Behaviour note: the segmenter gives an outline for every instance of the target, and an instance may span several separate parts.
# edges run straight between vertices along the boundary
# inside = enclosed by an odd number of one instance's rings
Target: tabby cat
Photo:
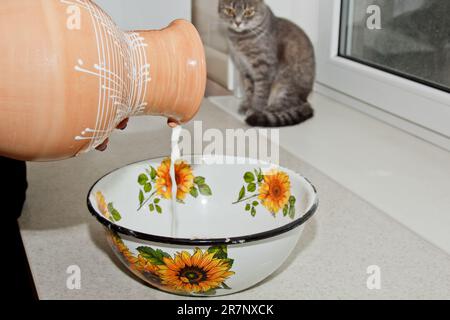
[[[227,25],[231,55],[241,75],[243,86],[245,90],[245,97],[240,107],[240,113],[247,115],[246,121],[250,126],[277,127],[296,125],[313,117],[314,111],[308,101],[308,97],[312,91],[315,78],[315,58],[313,46],[309,38],[301,28],[288,20],[276,17],[263,0],[219,0],[219,14],[221,18]]]

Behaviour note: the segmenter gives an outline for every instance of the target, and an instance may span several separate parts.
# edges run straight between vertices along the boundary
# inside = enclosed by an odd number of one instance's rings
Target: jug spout
[[[167,28],[157,31],[139,31],[138,34],[143,38],[142,40],[145,45],[146,66],[140,67],[146,70],[146,88],[145,107],[141,113],[148,115],[159,115],[174,119],[180,123],[185,123],[192,119],[198,111],[205,93],[206,81],[206,65],[204,48],[198,32],[190,22],[183,20],[175,20]]]

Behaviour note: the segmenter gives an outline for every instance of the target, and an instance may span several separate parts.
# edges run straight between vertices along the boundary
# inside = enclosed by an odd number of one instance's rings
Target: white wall
[[[193,21],[197,28],[205,44],[209,47],[223,53],[228,53],[227,42],[224,35],[226,31],[225,28],[218,15],[218,0],[192,0],[193,14]]]
[[[155,29],[159,29],[165,27],[173,20],[180,18],[191,20],[191,0],[93,0],[112,16],[115,22],[124,30]]]
[[[317,44],[319,35],[318,36],[319,30],[319,0],[266,0],[266,2],[272,9],[276,15],[289,19],[304,29],[314,44]]]
[[[192,0],[193,22],[197,28],[205,45],[208,70],[208,76],[209,78],[225,87],[228,87],[230,76],[229,74],[230,70],[228,51],[228,44],[225,36],[226,30],[218,15],[218,0]]]

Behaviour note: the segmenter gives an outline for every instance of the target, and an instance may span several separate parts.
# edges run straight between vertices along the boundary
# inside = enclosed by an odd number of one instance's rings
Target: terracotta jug
[[[206,66],[203,46],[195,27],[186,21],[178,20],[165,29],[157,31],[122,32],[105,12],[90,0],[2,0],[0,10],[0,155],[22,160],[37,161],[56,160],[69,158],[92,149],[101,144],[124,118],[137,115],[161,115],[183,123],[189,121],[197,112],[203,97],[206,83]]]

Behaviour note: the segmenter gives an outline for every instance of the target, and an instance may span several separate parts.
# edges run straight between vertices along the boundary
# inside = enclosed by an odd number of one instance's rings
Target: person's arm
[[[28,187],[26,176],[26,162],[15,160],[3,157],[0,157],[0,167],[1,169],[3,182],[6,187],[1,190],[3,190],[1,196],[2,201],[6,206],[4,212],[7,220],[16,221],[20,217],[25,200],[27,187]]]

